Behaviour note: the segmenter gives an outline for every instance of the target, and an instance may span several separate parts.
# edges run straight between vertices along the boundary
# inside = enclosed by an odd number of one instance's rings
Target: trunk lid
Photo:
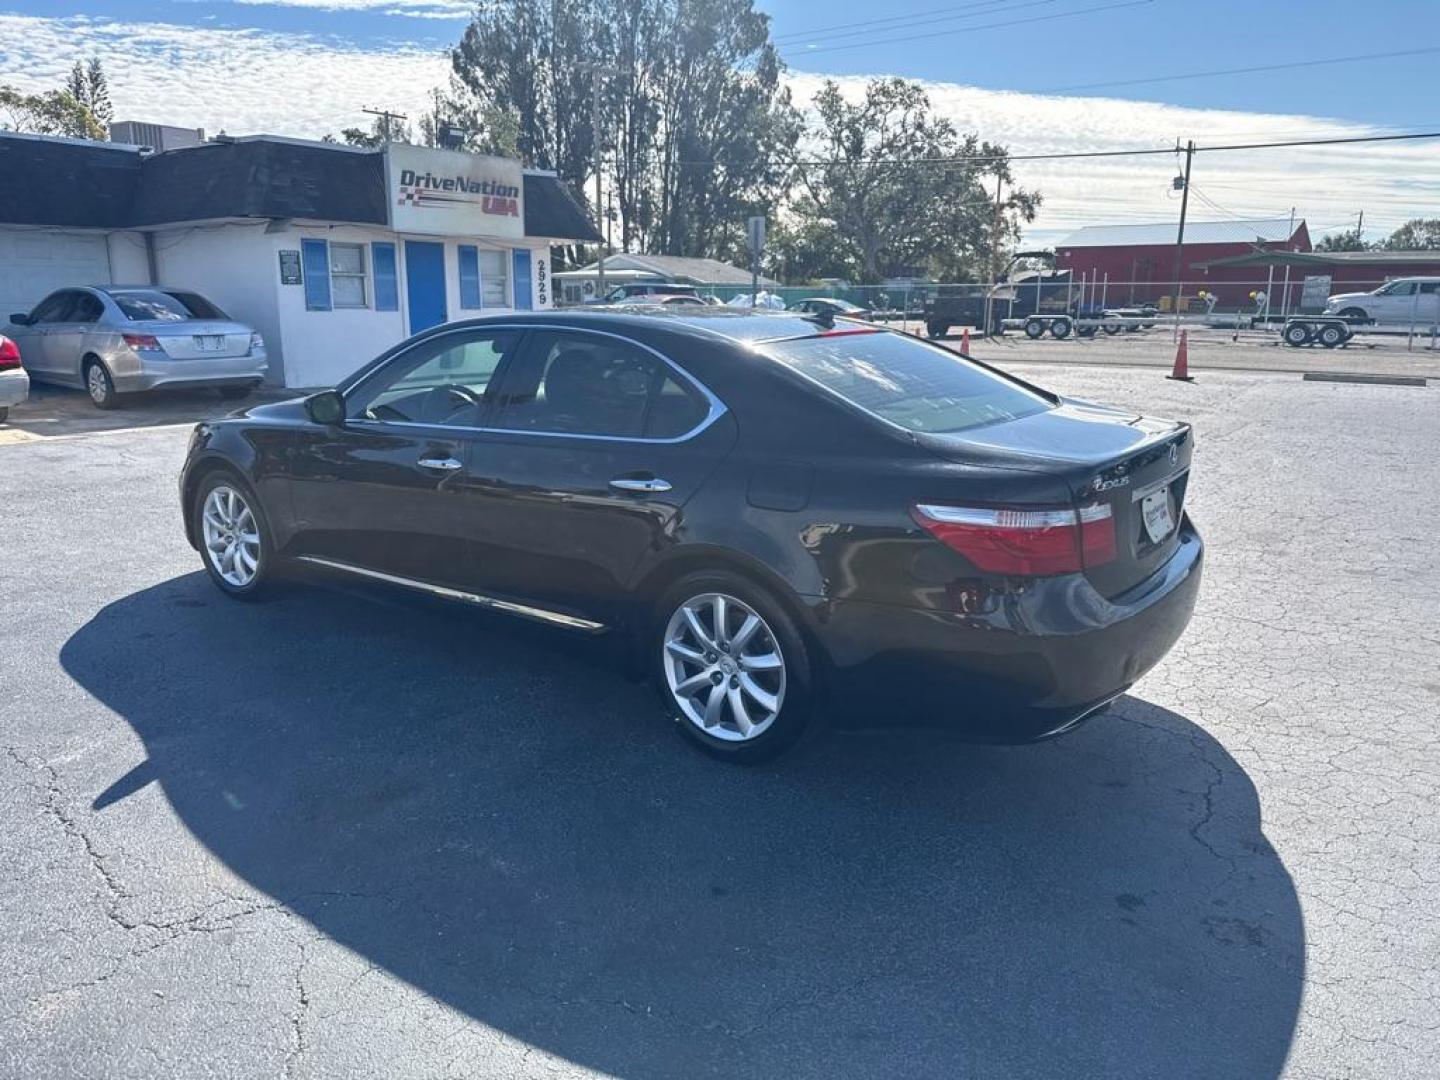
[[[168,357],[178,360],[194,360],[229,358],[244,356],[250,351],[251,328],[234,322],[214,320],[143,320],[129,323],[126,328],[127,332],[155,335]]]
[[[1122,410],[1063,398],[1056,408],[1015,420],[950,435],[922,435],[917,438],[931,450],[951,460],[1045,473],[1064,481],[1077,508],[1099,504],[1109,507],[1115,530],[1115,559],[1085,569],[1086,576],[1102,595],[1112,598],[1146,579],[1166,561],[1176,549],[1193,447],[1193,430],[1185,423],[1141,416]],[[1168,516],[1169,530],[1156,539],[1151,531],[1164,525]],[[1147,528],[1145,513],[1149,508],[1152,524]]]

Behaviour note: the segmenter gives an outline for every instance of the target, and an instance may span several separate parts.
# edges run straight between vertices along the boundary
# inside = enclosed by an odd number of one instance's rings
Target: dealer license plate
[[[198,348],[202,351],[219,351],[223,349],[225,344],[225,337],[222,335],[195,335],[195,340]]]
[[[1153,543],[1158,543],[1171,534],[1175,527],[1170,500],[1168,485],[1159,490],[1145,496],[1141,502],[1142,519],[1146,532]]]

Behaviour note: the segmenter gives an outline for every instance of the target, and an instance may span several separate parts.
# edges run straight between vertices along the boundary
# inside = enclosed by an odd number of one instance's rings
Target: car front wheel
[[[712,756],[739,763],[756,763],[773,758],[793,745],[809,725],[812,695],[810,658],[801,634],[786,610],[769,595],[740,576],[725,572],[691,574],[669,589],[657,607],[652,651],[657,685],[669,715],[687,739]]]
[[[259,501],[239,479],[227,471],[217,471],[206,477],[199,486],[194,509],[197,535],[205,568],[211,579],[221,591],[234,598],[249,600],[261,595],[272,581],[275,558],[267,520]]]

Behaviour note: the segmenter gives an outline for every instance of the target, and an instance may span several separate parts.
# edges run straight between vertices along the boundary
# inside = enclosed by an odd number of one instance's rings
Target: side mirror
[[[324,425],[335,425],[341,423],[346,417],[345,399],[339,391],[331,389],[319,392],[306,398],[303,403],[307,415],[313,422]]]
[[[8,317],[11,324],[19,326],[27,326],[31,324],[31,319],[29,314],[21,312],[19,313],[13,313]]]

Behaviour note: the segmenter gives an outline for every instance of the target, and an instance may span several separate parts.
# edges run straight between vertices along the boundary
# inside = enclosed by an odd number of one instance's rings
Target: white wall
[[[272,236],[266,235],[264,222],[205,226],[189,226],[156,231],[154,242],[159,285],[195,290],[214,302],[234,319],[260,332],[265,340],[270,364],[269,382],[297,385],[284,378],[282,328],[277,311],[278,265]]]
[[[332,386],[409,334],[404,242],[407,237],[379,227],[355,226],[293,225],[279,232],[267,232],[265,223],[235,223],[222,225],[185,227],[157,232],[155,242],[160,281],[167,285],[197,289],[239,321],[250,325],[264,336],[269,354],[271,381],[293,387]],[[348,243],[390,242],[396,244],[399,311],[375,311],[373,267],[367,245],[367,308],[307,311],[304,286],[280,284],[279,251],[300,249],[303,238]],[[542,259],[549,277],[549,246],[545,244],[415,236],[410,239],[443,243],[445,250],[447,320],[453,321],[512,311],[513,280],[506,307],[461,309],[457,249],[464,243],[503,250],[512,273],[511,248],[527,247],[531,249],[532,299],[539,308],[538,278]]]
[[[111,278],[112,283],[121,285],[144,284],[153,284],[150,280],[150,272],[144,235],[137,232],[120,231],[108,234],[107,241]]]

